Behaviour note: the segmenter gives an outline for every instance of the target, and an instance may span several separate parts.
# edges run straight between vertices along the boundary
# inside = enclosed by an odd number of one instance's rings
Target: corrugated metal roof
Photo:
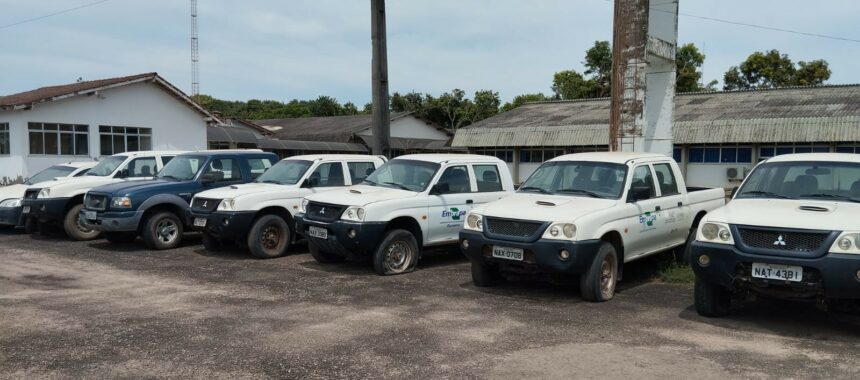
[[[773,89],[678,94],[675,99],[675,120],[672,133],[677,144],[753,142],[827,142],[860,141],[860,85],[838,85]],[[585,100],[539,102],[526,104],[515,109],[492,117],[458,130],[452,143],[456,147],[529,146],[579,146],[604,145],[608,144],[609,112],[609,99],[591,99]]]
[[[207,141],[228,142],[242,143],[257,144],[257,138],[251,131],[243,129],[231,127],[209,126],[207,129]]]
[[[331,142],[309,141],[285,140],[266,138],[258,139],[258,145],[264,149],[289,150],[310,151],[333,152],[352,152],[365,153],[369,151],[363,144]]]

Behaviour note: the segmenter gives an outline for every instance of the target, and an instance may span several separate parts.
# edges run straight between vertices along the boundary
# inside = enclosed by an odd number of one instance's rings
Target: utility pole
[[[192,97],[197,97],[199,94],[199,60],[198,41],[197,18],[197,0],[190,0],[191,12],[191,58],[192,80],[191,93]]]
[[[385,0],[370,0],[371,4],[372,40],[372,133],[373,137],[372,154],[390,156],[390,125],[387,56],[386,26],[385,13]]]

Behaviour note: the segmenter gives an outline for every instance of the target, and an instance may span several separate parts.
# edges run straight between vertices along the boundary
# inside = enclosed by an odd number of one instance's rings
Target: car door
[[[469,165],[465,164],[453,164],[444,168],[436,181],[430,188],[428,204],[429,213],[428,222],[428,243],[435,244],[457,241],[459,232],[462,227],[465,216],[474,203],[475,195],[473,191],[473,182]]]
[[[670,163],[666,162],[657,162],[652,164],[652,168],[655,174],[656,185],[658,194],[658,199],[657,206],[661,208],[657,213],[657,218],[661,224],[665,224],[667,231],[667,236],[662,245],[665,247],[673,246],[685,242],[690,226],[686,224],[689,219],[689,206],[684,204],[686,197],[681,191],[678,181]]]
[[[661,228],[663,221],[659,219],[660,203],[654,179],[654,175],[650,164],[645,163],[635,166],[631,172],[628,189],[626,226],[625,241],[625,261],[655,250],[660,245],[664,243],[660,240],[665,238],[664,232],[666,228]]]
[[[491,202],[502,198],[507,194],[504,190],[500,174],[501,170],[497,164],[492,163],[470,164],[470,168],[476,185],[476,191],[471,199],[473,199],[475,205]]]

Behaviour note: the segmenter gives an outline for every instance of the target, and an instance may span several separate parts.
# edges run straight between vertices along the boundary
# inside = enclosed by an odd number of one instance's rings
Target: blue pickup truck
[[[180,245],[185,228],[184,215],[190,201],[196,193],[208,189],[250,182],[278,161],[276,155],[256,150],[220,150],[188,153],[176,156],[156,175],[155,179],[112,184],[94,188],[84,196],[84,206],[79,215],[79,220],[85,227],[104,232],[106,239],[115,243],[130,242],[140,235],[149,249],[169,249]]]

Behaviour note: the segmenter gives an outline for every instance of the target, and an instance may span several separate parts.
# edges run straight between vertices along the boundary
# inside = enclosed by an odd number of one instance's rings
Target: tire
[[[277,215],[268,214],[261,216],[254,221],[247,238],[247,245],[252,254],[257,258],[264,259],[275,258],[285,254],[289,245],[292,234],[288,224],[283,218]]]
[[[413,271],[417,265],[420,248],[414,236],[411,232],[400,229],[396,229],[388,232],[374,253],[373,258],[373,266],[376,273],[380,275],[393,275],[407,273]]]
[[[106,232],[104,235],[105,239],[112,243],[117,244],[126,244],[133,243],[137,237],[137,234],[133,232]]]
[[[27,217],[24,222],[24,226],[23,229],[25,233],[29,234],[33,234],[38,232],[38,222],[35,218],[31,217]]]
[[[144,242],[149,249],[158,250],[162,250],[175,248],[181,243],[184,230],[184,226],[180,218],[171,212],[165,211],[160,211],[150,216],[146,219],[142,235]]]
[[[308,248],[310,253],[315,260],[320,263],[332,263],[343,262],[346,258],[342,256],[329,253],[321,250],[312,242],[312,241],[308,241]]]
[[[223,249],[224,245],[221,241],[209,233],[204,231],[202,234],[202,241],[204,248],[208,251],[213,251],[211,252],[219,251]]]
[[[599,248],[598,252],[594,260],[586,272],[580,278],[580,290],[582,298],[591,302],[602,302],[610,300],[614,297],[618,276],[618,256],[615,247],[611,244],[607,242],[603,242]]]
[[[482,287],[488,287],[496,285],[501,282],[502,278],[498,267],[490,265],[482,261],[471,261],[471,269],[472,281],[475,286]]]
[[[691,263],[692,257],[692,244],[695,240],[697,228],[692,228],[689,233],[686,241],[684,246],[679,248],[680,254],[676,258],[678,262],[688,267]]]
[[[80,222],[79,214],[83,207],[83,204],[77,204],[69,209],[66,213],[63,220],[63,228],[67,236],[72,239],[78,241],[86,241],[98,238],[101,234],[101,232],[84,227]]]
[[[702,316],[715,318],[725,316],[729,314],[731,303],[731,295],[729,291],[717,285],[711,284],[704,280],[697,277],[695,281],[694,294],[694,302],[697,313]]]

